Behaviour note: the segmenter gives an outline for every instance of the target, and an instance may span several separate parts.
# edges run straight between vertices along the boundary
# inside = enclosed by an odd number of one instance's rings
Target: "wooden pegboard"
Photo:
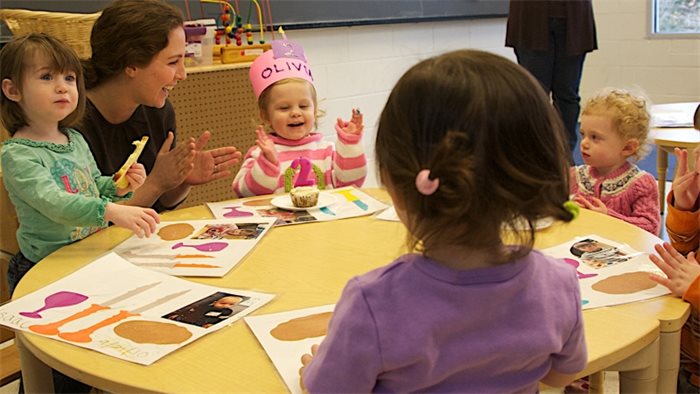
[[[206,147],[210,149],[218,147],[233,145],[244,154],[255,142],[254,124],[258,113],[256,101],[248,76],[249,63],[245,64],[213,66],[189,69],[187,79],[178,83],[171,93],[170,99],[176,111],[177,121],[178,140],[182,141],[186,137],[198,138],[204,130],[208,130],[213,134]],[[234,198],[231,186],[234,177],[241,165],[232,168],[232,176],[201,185],[193,187],[188,197],[180,207],[185,207]]]

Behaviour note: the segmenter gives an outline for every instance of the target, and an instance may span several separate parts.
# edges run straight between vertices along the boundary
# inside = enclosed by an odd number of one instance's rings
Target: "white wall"
[[[581,95],[584,99],[603,87],[612,86],[628,88],[641,88],[650,98],[654,104],[673,102],[700,101],[700,38],[649,38],[649,0],[592,0],[597,25],[599,50],[592,52],[586,59],[581,89]]]

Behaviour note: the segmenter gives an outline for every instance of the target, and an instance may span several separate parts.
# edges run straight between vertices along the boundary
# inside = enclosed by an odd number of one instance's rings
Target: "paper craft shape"
[[[220,277],[225,275],[247,255],[274,224],[275,218],[253,217],[198,220],[175,222],[161,222],[158,226],[156,234],[148,238],[140,238],[132,236],[113,250],[127,260],[136,265],[176,276]]]
[[[581,291],[582,309],[590,309],[605,306],[616,305],[643,300],[669,294],[668,289],[652,281],[647,277],[650,272],[664,275],[649,259],[648,255],[635,250],[627,245],[617,243],[596,235],[581,236],[556,246],[542,250],[543,254],[562,259],[562,264],[569,264],[576,269]]]
[[[394,207],[390,205],[390,207],[380,213],[376,215],[376,218],[380,220],[391,221],[399,222],[401,220],[398,216]]]
[[[43,288],[0,307],[0,324],[10,329],[30,332],[132,362],[147,365],[211,332],[224,328],[270,301],[274,295],[233,289],[226,289],[199,284],[135,266],[114,253],[109,253],[69,275]],[[214,310],[221,316],[215,324],[203,325],[188,324],[170,316],[184,310],[193,318],[199,313],[202,317]],[[47,305],[39,318],[24,315],[22,311],[31,311],[42,305]],[[76,297],[62,298],[55,302],[55,294],[70,293],[85,296],[81,301]],[[223,303],[221,308],[216,302],[227,297],[235,299],[236,303]],[[190,311],[196,305],[198,309]]]
[[[127,159],[120,169],[114,174],[113,179],[117,188],[123,188],[127,187],[129,183],[125,177],[126,173],[131,166],[136,163],[144,148],[149,138],[148,136],[143,136],[141,140],[138,140],[131,143],[136,146],[136,147],[132,153]]]
[[[244,319],[259,341],[292,394],[301,394],[299,374],[299,369],[302,365],[300,359],[303,354],[310,353],[311,345],[320,343],[325,336],[326,330],[322,329],[323,324],[327,324],[335,305],[320,306],[278,313],[245,317]]]
[[[329,221],[361,216],[369,215],[387,208],[388,206],[354,187],[350,186],[337,189],[320,190],[319,201],[324,202],[315,208],[301,209],[291,206],[291,200],[284,195],[251,197],[243,199],[209,203],[207,205],[215,217],[220,218],[232,217],[234,215],[239,216],[246,212],[251,214],[248,219],[258,217],[271,217],[276,219],[275,226],[279,226],[306,223],[318,221]],[[289,200],[290,207],[282,203]]]
[[[40,318],[42,317],[40,313],[45,310],[53,308],[57,308],[75,305],[85,301],[88,297],[84,295],[72,292],[64,291],[60,291],[45,297],[44,304],[41,308],[31,312],[20,312],[20,315],[32,318]]]

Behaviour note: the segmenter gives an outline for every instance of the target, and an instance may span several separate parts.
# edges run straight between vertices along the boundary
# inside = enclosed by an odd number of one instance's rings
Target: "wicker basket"
[[[77,53],[79,57],[85,59],[91,57],[90,36],[92,27],[94,23],[99,16],[100,12],[89,14],[54,12],[40,11],[17,9],[0,9],[0,18],[7,26],[14,36],[18,36],[33,32],[42,32],[53,36],[61,40],[72,47]]]

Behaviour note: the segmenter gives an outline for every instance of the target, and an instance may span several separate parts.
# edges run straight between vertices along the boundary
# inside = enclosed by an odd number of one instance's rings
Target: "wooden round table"
[[[281,392],[287,391],[275,368],[245,322],[239,321],[226,328],[206,336],[146,367],[44,337],[22,332],[18,333],[26,392],[51,391],[50,367],[95,387],[111,392]],[[242,262],[223,278],[190,278],[195,281],[211,285],[273,293],[278,297],[253,314],[263,314],[336,303],[347,280],[354,276],[388,263],[402,252],[406,233],[399,222],[382,221],[368,216],[336,221],[278,227],[271,230]],[[668,296],[634,304],[583,311],[590,363],[580,377],[609,368],[621,370],[621,383],[633,387],[655,387],[659,376],[659,392],[665,392],[675,381],[660,379],[666,371],[670,378],[678,369],[679,330],[689,313],[688,304]],[[131,235],[124,229],[111,227],[81,241],[65,247],[50,255],[27,274],[15,290],[15,297],[23,296],[69,274],[110,250]],[[557,224],[538,232],[537,247],[546,248],[580,235],[593,234],[628,244],[638,250],[648,252],[661,240],[643,230],[608,216],[582,209],[580,217],[568,224]],[[163,220],[208,219],[213,217],[205,206],[196,206],[163,214]],[[371,189],[366,191],[381,200],[388,201],[386,191]],[[660,363],[659,355],[672,354]]]

